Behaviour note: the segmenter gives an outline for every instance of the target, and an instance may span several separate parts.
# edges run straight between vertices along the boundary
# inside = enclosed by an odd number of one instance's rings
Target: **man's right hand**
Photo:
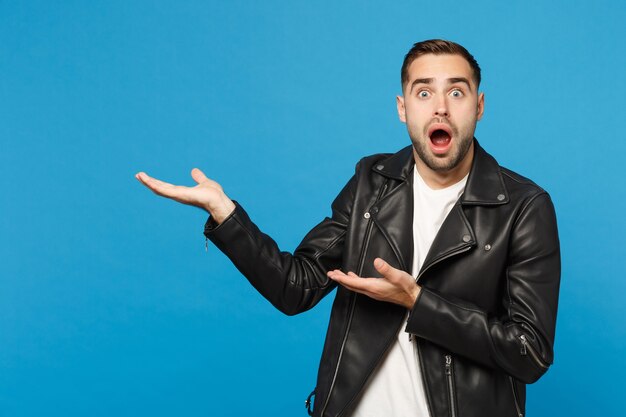
[[[196,206],[205,210],[210,213],[214,220],[219,224],[229,216],[235,208],[235,204],[227,197],[222,188],[218,183],[206,177],[201,170],[195,168],[191,170],[191,175],[197,185],[193,187],[180,186],[167,183],[151,177],[143,172],[137,173],[135,177],[148,188],[156,194],[179,202],[188,205]]]

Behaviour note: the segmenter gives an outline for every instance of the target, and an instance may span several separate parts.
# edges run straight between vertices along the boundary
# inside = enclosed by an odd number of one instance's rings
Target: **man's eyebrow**
[[[417,78],[419,79],[415,79],[411,84],[410,90],[408,91],[412,91],[415,85],[420,84],[429,84],[433,82],[434,80],[434,78]]]
[[[454,78],[449,78],[448,81],[451,84],[460,83],[465,83],[471,92],[472,88],[471,85],[468,79],[464,77],[452,77]]]
[[[465,83],[471,92],[472,89],[471,84],[467,78],[463,77],[451,77],[453,78],[448,78],[447,81],[450,84],[461,83]],[[412,81],[410,88],[409,92],[410,91],[412,91],[415,86],[419,84],[431,84],[434,80],[434,78],[419,78]]]

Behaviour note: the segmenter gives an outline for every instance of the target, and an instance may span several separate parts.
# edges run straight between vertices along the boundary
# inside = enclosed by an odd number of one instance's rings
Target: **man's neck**
[[[443,189],[455,184],[462,180],[469,172],[472,165],[474,154],[474,143],[472,143],[466,155],[456,167],[446,171],[436,171],[431,169],[422,161],[413,149],[413,154],[417,171],[427,185],[432,189]]]

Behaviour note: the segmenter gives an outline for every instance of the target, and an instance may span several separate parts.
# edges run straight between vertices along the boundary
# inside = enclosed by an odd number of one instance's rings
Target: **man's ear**
[[[399,119],[404,123],[406,123],[406,112],[404,102],[404,97],[397,94],[396,98],[397,108]]]
[[[477,120],[481,120],[482,117],[484,112],[484,94],[485,93],[481,92],[478,97],[477,114]]]

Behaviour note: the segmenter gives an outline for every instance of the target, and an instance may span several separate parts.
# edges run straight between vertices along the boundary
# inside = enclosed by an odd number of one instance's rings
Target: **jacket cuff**
[[[428,289],[422,286],[413,307],[410,311],[407,319],[405,331],[409,333],[414,334],[420,337],[420,322],[425,322],[423,314],[426,313],[422,310],[427,310],[423,304],[430,304],[427,299],[428,297]]]
[[[204,227],[204,234],[206,238],[210,240],[219,247],[219,242],[225,242],[229,240],[229,236],[232,236],[233,229],[239,227],[241,223],[237,221],[237,218],[248,218],[247,214],[243,208],[234,200],[235,208],[219,225],[212,216],[209,216]]]
[[[462,311],[461,315],[468,320],[463,320],[468,327],[476,323],[471,320],[471,316],[480,315],[483,313],[476,310],[475,306],[469,304],[465,305],[462,301],[458,300],[451,301],[445,298],[433,291],[422,286],[420,292],[412,309],[407,320],[406,332],[414,334],[419,337],[427,339],[436,343],[440,343],[450,338],[449,331],[459,325],[459,311]]]

